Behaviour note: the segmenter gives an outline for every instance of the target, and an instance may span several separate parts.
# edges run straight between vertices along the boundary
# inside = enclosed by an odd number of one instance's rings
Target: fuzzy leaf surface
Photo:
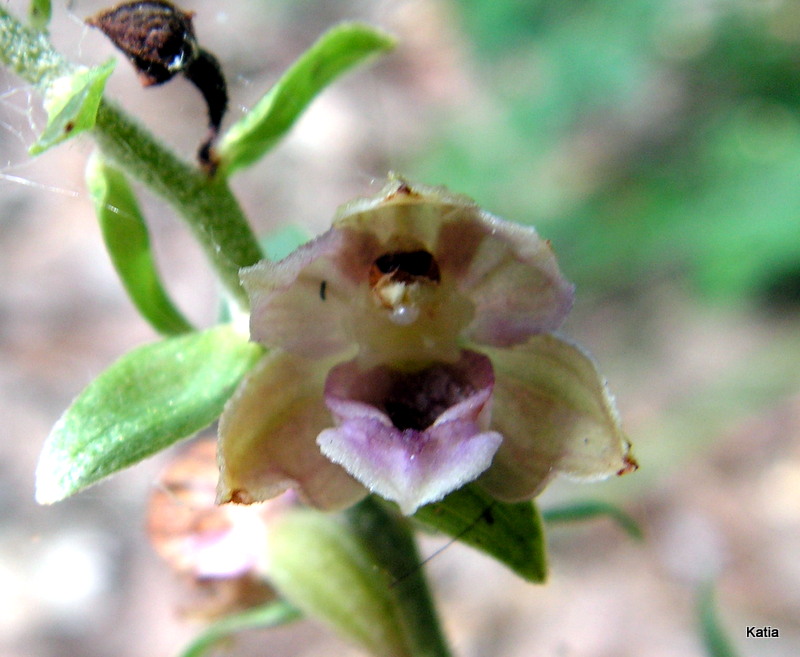
[[[223,325],[201,332],[170,338],[134,349],[114,363],[85,389],[59,419],[48,437],[39,460],[36,476],[36,498],[39,503],[48,504],[61,500],[124,468],[129,466],[208,426],[219,416],[226,401],[233,393],[240,380],[262,354],[262,348],[227,326]]]

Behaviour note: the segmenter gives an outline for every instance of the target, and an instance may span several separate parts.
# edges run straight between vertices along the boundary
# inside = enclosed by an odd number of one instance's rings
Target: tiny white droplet
[[[393,308],[390,315],[391,322],[401,326],[407,326],[415,322],[419,316],[420,312],[418,307],[415,305],[398,305]]]

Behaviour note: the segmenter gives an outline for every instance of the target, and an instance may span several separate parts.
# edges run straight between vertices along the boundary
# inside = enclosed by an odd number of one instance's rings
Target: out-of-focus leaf
[[[507,566],[526,580],[533,582],[544,582],[547,572],[545,538],[540,516],[534,502],[504,503],[495,499],[476,485],[469,485],[449,495],[439,502],[423,506],[413,517],[417,520],[464,543],[481,550]]]
[[[39,503],[48,504],[61,500],[121,469],[131,465],[204,428],[217,418],[242,377],[262,354],[262,348],[226,325],[139,347],[124,356],[98,377],[80,394],[55,425],[44,446],[36,472],[36,498]]]
[[[573,502],[563,506],[542,510],[542,519],[547,523],[579,522],[595,518],[599,516],[606,516],[612,519],[632,538],[639,540],[643,540],[643,534],[637,522],[629,515],[617,507],[609,503],[595,500]]]
[[[96,151],[89,161],[86,176],[87,184],[100,224],[105,243],[113,264],[122,282],[136,307],[157,331],[165,335],[171,335],[191,331],[192,327],[170,300],[161,283],[151,248],[147,227],[133,192],[122,173],[105,162]]]
[[[44,105],[48,115],[47,125],[38,140],[30,149],[31,154],[36,155],[84,131],[94,127],[97,113],[107,79],[113,70],[116,62],[113,58],[104,64],[90,69],[83,68],[75,72],[56,79],[50,86],[45,94]]]
[[[41,30],[45,29],[49,22],[51,17],[51,4],[50,0],[31,0],[28,17],[30,25],[35,28]]]
[[[299,226],[293,225],[287,225],[273,231],[261,240],[262,247],[268,259],[274,261],[278,261],[286,257],[300,246],[309,240],[309,236],[307,232]]]
[[[298,60],[254,107],[251,111],[229,129],[219,145],[220,169],[228,173],[252,164],[269,151],[289,129],[314,98],[339,75],[370,56],[389,49],[394,45],[394,40],[389,36],[367,25],[358,23],[344,23],[329,30],[307,51]]]
[[[179,657],[201,657],[221,641],[229,638],[233,635],[242,631],[274,627],[294,621],[301,616],[300,612],[285,601],[279,601],[231,615],[217,621],[209,626],[186,647]]]
[[[699,597],[697,611],[701,634],[706,653],[711,657],[738,657],[738,652],[734,647],[727,634],[719,622],[715,601],[713,586],[709,584],[701,589]]]

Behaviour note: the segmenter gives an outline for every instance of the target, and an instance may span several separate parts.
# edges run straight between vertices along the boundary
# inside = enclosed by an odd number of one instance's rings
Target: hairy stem
[[[241,267],[253,264],[261,258],[261,252],[256,239],[241,208],[223,177],[210,177],[196,167],[180,159],[149,132],[112,103],[104,100],[100,106],[92,133],[103,152],[122,169],[149,187],[168,202],[187,223],[198,240],[226,289],[244,309],[247,305],[247,298],[239,282],[238,272]],[[25,26],[0,6],[0,62],[43,93],[55,80],[76,70],[77,66],[53,49],[45,34]]]

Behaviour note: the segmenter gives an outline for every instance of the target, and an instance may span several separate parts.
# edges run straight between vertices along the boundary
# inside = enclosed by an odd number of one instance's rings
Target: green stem
[[[77,67],[53,49],[45,33],[25,26],[0,6],[0,61],[21,77],[41,90],[46,89],[52,81],[61,76],[74,71]]]
[[[99,109],[93,134],[102,151],[120,167],[164,198],[184,219],[201,245],[224,286],[243,308],[247,308],[247,297],[239,282],[239,268],[256,263],[262,256],[258,243],[242,210],[223,177],[211,177],[179,158],[148,131],[111,103],[103,100]],[[53,49],[45,34],[25,26],[0,6],[0,62],[44,93],[55,80],[76,70],[77,66]]]
[[[391,578],[395,596],[414,657],[451,657],[451,653],[441,629],[436,610],[426,580],[420,558],[410,525],[406,519],[391,511],[371,495],[345,513],[348,522],[379,565],[387,571]]]
[[[262,256],[259,246],[239,205],[232,193],[225,178],[220,176],[211,178],[197,168],[183,161],[162,145],[145,129],[107,101],[103,101],[98,111],[94,134],[96,141],[105,155],[168,201],[187,222],[225,286],[243,307],[247,307],[247,298],[239,282],[239,269],[257,262]]]

